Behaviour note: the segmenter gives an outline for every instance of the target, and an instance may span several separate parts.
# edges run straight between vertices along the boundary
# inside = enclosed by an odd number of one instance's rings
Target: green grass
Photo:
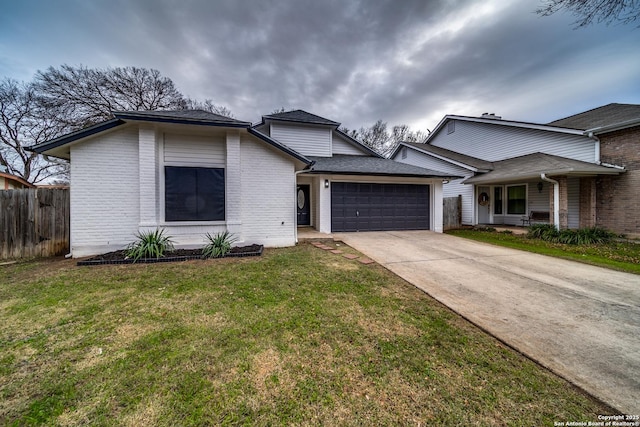
[[[640,243],[626,242],[614,242],[602,244],[582,245],[575,245],[547,242],[542,240],[528,238],[524,235],[520,235],[488,231],[481,231],[469,229],[463,230],[449,230],[447,234],[493,244],[527,251],[581,262],[636,274],[640,274]]]
[[[76,267],[71,260],[39,260],[0,267],[0,425],[327,425],[549,425],[562,420],[596,420],[596,416],[611,410],[484,333],[380,266],[367,266],[304,244],[291,248],[267,251],[259,258],[209,260],[167,264]]]

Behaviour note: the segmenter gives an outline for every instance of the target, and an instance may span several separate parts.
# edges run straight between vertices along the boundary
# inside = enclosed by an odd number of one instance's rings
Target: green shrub
[[[557,229],[553,225],[549,224],[532,224],[528,229],[527,237],[539,239],[547,241],[552,241],[557,237],[559,233]]]
[[[164,236],[164,229],[157,229],[153,231],[141,232],[136,235],[137,239],[138,240],[128,245],[126,249],[126,256],[134,259],[134,262],[142,258],[160,258],[167,252],[172,251],[174,248],[173,243],[170,236]]]
[[[230,252],[232,243],[238,240],[232,234],[227,231],[223,231],[225,232],[220,232],[212,236],[209,232],[205,236],[209,243],[203,248],[202,253],[205,258],[217,258],[222,257],[226,255]]]
[[[612,233],[597,227],[584,228],[576,230],[566,230],[558,231],[553,225],[547,224],[536,224],[529,227],[527,237],[539,239],[555,243],[559,243],[577,245],[600,244],[609,242],[616,236]]]

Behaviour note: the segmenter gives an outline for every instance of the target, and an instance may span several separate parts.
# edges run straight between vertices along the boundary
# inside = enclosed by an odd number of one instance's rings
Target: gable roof
[[[312,161],[294,150],[252,128],[251,123],[242,121],[201,110],[173,110],[169,111],[144,111],[114,112],[114,118],[78,131],[67,134],[55,139],[25,148],[26,150],[42,153],[55,149],[79,140],[111,129],[125,124],[129,121],[139,121],[178,124],[187,124],[201,126],[244,128],[250,133],[270,145],[306,164],[310,165]]]
[[[486,172],[493,169],[493,163],[485,160],[463,154],[443,148],[423,143],[401,142],[390,157],[394,157],[402,146],[406,146],[417,150],[437,158],[477,172]]]
[[[442,130],[449,121],[454,120],[485,124],[510,127],[530,129],[563,133],[577,135],[583,135],[584,131],[579,129],[575,129],[547,124],[543,124],[527,122],[507,120],[496,117],[476,117],[452,115],[446,115],[438,124],[425,140],[427,144]]]
[[[452,175],[438,171],[431,170],[378,157],[351,155],[335,155],[332,157],[309,157],[314,163],[307,172],[311,173],[320,174],[324,173],[331,174],[357,175],[380,176],[393,176],[412,177],[433,178],[454,179],[462,177]]]
[[[282,121],[325,125],[336,126],[336,127],[340,125],[340,123],[315,115],[307,112],[303,110],[298,109],[293,111],[278,113],[267,115],[262,116],[262,124],[267,120],[273,120]]]
[[[484,184],[514,182],[529,179],[539,179],[541,174],[552,175],[567,175],[590,176],[605,174],[611,174],[616,175],[624,172],[624,170],[613,168],[553,155],[538,152],[535,153],[494,162],[492,171],[466,179],[463,184]]]
[[[640,125],[640,105],[634,104],[624,104],[613,103],[590,110],[561,119],[550,122],[549,125],[579,129],[596,133],[602,133],[625,128],[633,126]]]
[[[239,120],[202,110],[156,110],[154,111],[118,111],[113,113],[115,118],[123,120],[136,120],[167,123],[194,124],[210,126],[241,127],[249,127],[252,123]]]

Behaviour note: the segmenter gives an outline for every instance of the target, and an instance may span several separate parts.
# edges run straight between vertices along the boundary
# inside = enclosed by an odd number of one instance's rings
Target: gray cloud
[[[238,118],[255,121],[277,108],[301,108],[341,122],[352,128],[368,125],[381,118],[392,124],[406,123],[419,128],[433,127],[445,113],[477,115],[487,110],[515,119],[535,121],[550,120],[611,102],[640,102],[640,58],[637,53],[640,31],[628,26],[595,26],[580,30],[572,30],[573,17],[558,15],[543,19],[534,14],[536,4],[525,0],[508,2],[496,0],[472,1],[354,1],[276,1],[134,0],[102,1],[61,0],[47,3],[25,1],[10,6],[0,20],[0,48],[8,55],[0,58],[0,75],[28,81],[36,70],[65,63],[95,67],[131,65],[156,68],[172,79],[184,94],[228,106]]]

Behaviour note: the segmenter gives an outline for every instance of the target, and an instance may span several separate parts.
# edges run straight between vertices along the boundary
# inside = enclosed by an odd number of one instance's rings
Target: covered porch
[[[474,212],[476,224],[522,226],[537,223],[550,223],[560,229],[592,227],[596,225],[596,180],[598,175],[616,175],[625,171],[620,169],[541,153],[536,153],[529,155],[496,162],[492,171],[468,179],[463,183],[474,186]]]

